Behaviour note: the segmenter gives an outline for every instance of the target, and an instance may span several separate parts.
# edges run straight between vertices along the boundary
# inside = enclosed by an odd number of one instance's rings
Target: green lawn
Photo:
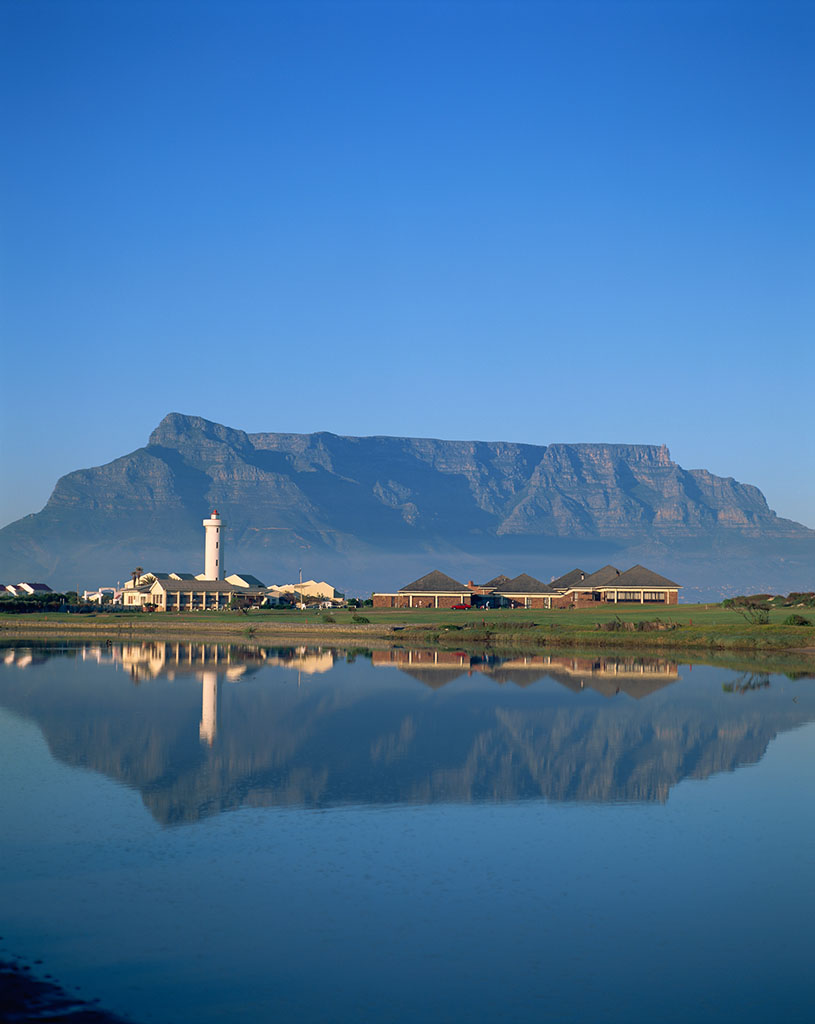
[[[355,611],[342,609],[329,612],[259,612],[252,615],[279,621],[318,621],[327,615],[333,617],[337,623],[351,623],[355,615],[363,616],[371,622],[385,625],[446,624],[465,625],[473,622],[495,624],[533,623],[543,625],[555,624],[578,629],[592,628],[595,623],[608,621],[618,617],[624,621],[653,620],[657,618],[685,625],[746,625],[745,617],[735,610],[722,608],[721,604],[675,605],[612,605],[599,604],[590,608],[561,610],[542,610],[500,609],[480,611],[463,611],[423,609],[402,610],[365,608]],[[780,624],[789,614],[798,614],[815,624],[815,608],[779,608],[770,611],[770,623]]]
[[[127,629],[131,623],[149,622],[155,624],[224,622],[253,623],[260,625],[323,624],[332,619],[339,626],[355,626],[355,618],[365,618],[371,624],[385,627],[426,625],[485,626],[503,629],[516,625],[528,628],[531,624],[580,631],[594,628],[595,624],[619,618],[624,621],[654,620],[659,619],[687,626],[747,625],[746,619],[736,609],[725,609],[720,604],[674,605],[598,605],[582,609],[554,610],[501,609],[464,611],[424,609],[401,610],[372,608],[321,610],[252,610],[245,614],[233,611],[146,613],[141,612],[123,613],[94,612],[80,615],[72,613],[34,613],[22,615],[0,615],[0,623],[66,622],[75,625],[81,622],[120,624]],[[815,624],[815,608],[777,608],[770,611],[770,624],[779,624],[791,614],[798,614]]]
[[[715,605],[596,606],[578,610],[492,610],[480,611],[371,609],[319,611],[279,611],[164,613],[121,613],[0,615],[0,635],[104,635],[119,637],[252,639],[263,642],[310,642],[348,644],[401,644],[430,647],[533,651],[546,647],[706,650],[779,651],[815,647],[815,608],[778,608],[771,611],[769,625],[750,624],[737,610]],[[598,627],[619,618],[624,623],[663,621],[673,627],[664,631],[606,630]],[[810,620],[810,626],[786,626],[781,623],[792,613]]]

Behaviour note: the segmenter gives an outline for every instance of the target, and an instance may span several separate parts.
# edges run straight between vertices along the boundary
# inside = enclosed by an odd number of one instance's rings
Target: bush
[[[332,624],[336,622],[336,619],[331,615],[322,615],[322,622],[328,624]]]
[[[788,615],[781,624],[789,626],[810,626],[812,625],[811,621],[797,614]]]
[[[366,617],[361,615],[352,615],[352,621],[359,624],[369,624],[370,620]]]
[[[755,625],[764,625],[769,623],[770,609],[768,604],[754,600],[751,598],[736,599],[738,603],[734,607],[748,623]]]

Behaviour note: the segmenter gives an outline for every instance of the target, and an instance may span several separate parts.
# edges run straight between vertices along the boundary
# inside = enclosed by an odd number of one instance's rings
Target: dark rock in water
[[[686,585],[684,599],[760,589],[787,591],[811,581],[805,570],[815,559],[815,531],[776,516],[757,487],[676,465],[664,446],[593,444],[535,446],[516,443],[278,433],[249,434],[196,417],[173,413],[161,420],[147,446],[101,467],[76,471],[60,479],[44,510],[0,530],[0,573],[11,578],[42,578],[59,588],[124,580],[136,564],[156,570],[201,571],[203,560],[202,516],[217,505],[227,525],[226,567],[248,569],[264,579],[283,582],[303,567],[305,573],[357,592],[394,588],[437,565],[457,577],[489,578],[499,571],[528,572],[546,580],[579,564],[590,570],[610,560],[622,568],[639,561]]]

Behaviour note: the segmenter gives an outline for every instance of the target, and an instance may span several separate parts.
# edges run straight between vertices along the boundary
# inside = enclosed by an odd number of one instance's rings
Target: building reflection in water
[[[214,671],[232,682],[261,667],[279,667],[310,675],[327,674],[346,653],[343,649],[300,645],[282,648],[220,643],[166,641],[118,642],[72,645],[14,645],[0,651],[0,662],[22,669],[60,655],[78,657],[83,661],[120,666],[136,684],[161,677],[172,680],[181,675]],[[544,676],[559,675],[575,679],[579,688],[599,679],[626,681],[654,678],[661,682],[679,680],[678,663],[662,657],[635,657],[566,655],[527,655],[508,658],[490,655],[470,655],[463,651],[394,648],[367,652],[374,666],[438,672],[441,683],[451,676],[482,674],[501,684],[510,681],[525,686]]]
[[[0,705],[37,722],[55,755],[67,763],[97,770],[139,789],[146,806],[163,823],[191,821],[240,805],[321,806],[363,804],[506,801],[528,798],[600,801],[665,801],[672,786],[686,777],[702,778],[760,759],[774,735],[815,718],[815,690],[794,684],[795,693],[785,692],[782,677],[749,692],[754,699],[736,700],[733,669],[706,669],[678,685],[679,666],[668,658],[546,653],[508,658],[454,651],[393,649],[367,652],[363,665],[350,666],[356,655],[334,648],[150,641],[74,644],[24,642],[0,648]],[[77,671],[67,673],[44,662],[73,658]],[[425,699],[458,679],[445,700]],[[15,669],[25,669],[26,686],[17,683]]]
[[[166,641],[104,642],[49,650],[24,646],[8,648],[2,655],[3,663],[23,669],[57,654],[73,654],[85,662],[115,665],[127,673],[135,685],[162,677],[172,681],[182,675],[195,674],[202,683],[201,717],[199,724],[199,740],[212,748],[218,731],[219,684],[222,680],[233,683],[264,665],[297,671],[299,687],[303,675],[317,675],[329,672],[343,652],[333,649],[300,645],[288,648],[197,642]],[[609,697],[623,692],[638,699],[679,678],[677,663],[662,659],[591,657],[567,655],[530,655],[508,658],[468,654],[460,651],[397,648],[370,652],[373,666],[399,668],[434,690],[463,675],[479,673],[500,684],[529,685],[547,675],[573,690],[589,687]]]
[[[326,673],[334,667],[335,651],[321,648],[312,648],[302,645],[281,650],[249,645],[148,641],[143,642],[92,644],[82,645],[80,655],[82,660],[119,665],[129,674],[134,683],[163,676],[171,680],[182,674],[195,673],[202,681],[202,709],[198,736],[211,747],[217,733],[219,679],[235,683],[248,671],[265,665],[297,670],[299,686],[303,674],[309,675]],[[8,662],[23,668],[33,660],[31,654],[21,652],[16,656],[13,650],[7,653]]]
[[[199,735],[202,740],[212,747],[217,729],[217,714],[218,674],[213,668],[201,672],[202,684],[202,713],[199,728]]]
[[[397,667],[435,689],[464,674],[482,673],[501,685],[510,682],[520,686],[528,686],[545,676],[555,679],[572,691],[588,687],[609,697],[621,693],[639,699],[680,678],[677,662],[662,658],[562,655],[529,655],[507,658],[488,656],[472,656],[464,652],[394,648],[372,652],[372,663],[378,667]]]

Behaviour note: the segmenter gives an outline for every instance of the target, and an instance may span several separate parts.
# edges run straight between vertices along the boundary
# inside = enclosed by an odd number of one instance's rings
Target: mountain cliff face
[[[342,582],[364,590],[400,586],[414,569],[425,571],[441,560],[454,575],[517,568],[549,577],[578,563],[646,561],[665,573],[697,557],[700,568],[719,558],[780,560],[791,573],[790,588],[806,581],[794,575],[815,551],[815,531],[774,515],[758,488],[674,464],[665,446],[590,444],[536,446],[523,444],[384,437],[344,437],[331,434],[250,434],[199,418],[172,413],[153,431],[147,446],[102,467],[74,472],[59,480],[44,510],[0,530],[0,571],[6,577],[44,577],[59,587],[125,578],[134,564],[197,571],[203,555],[201,520],[214,504],[227,522],[229,567],[278,579],[306,563],[308,575],[342,574]],[[766,569],[759,567],[753,590],[765,582]]]

